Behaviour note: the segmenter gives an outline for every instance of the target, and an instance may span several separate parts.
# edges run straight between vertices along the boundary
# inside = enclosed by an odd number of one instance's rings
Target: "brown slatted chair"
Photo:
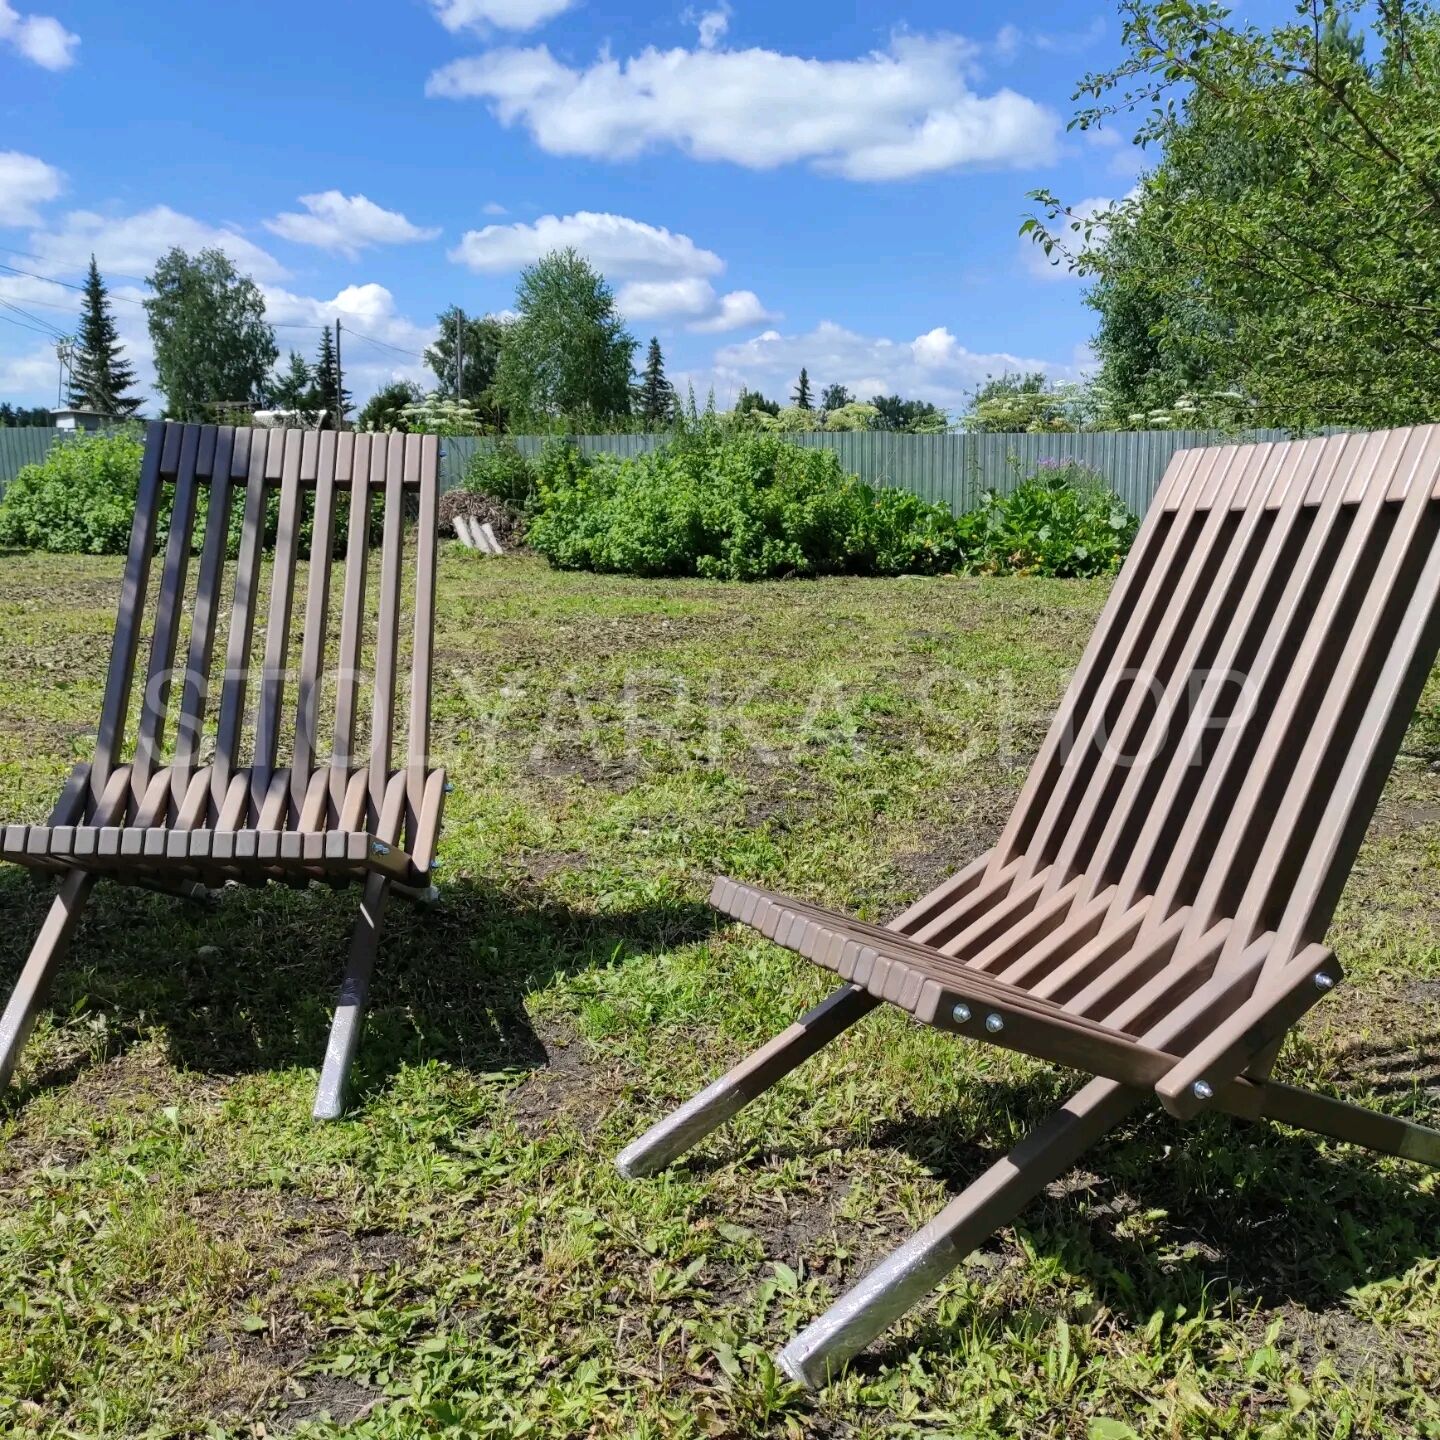
[[[362,901],[314,1108],[317,1119],[342,1113],[345,1082],[357,1042],[383,916],[392,891],[419,900],[433,896],[430,876],[447,782],[428,761],[439,459],[437,438],[156,423],[150,424],[94,757],[74,770],[46,826],[0,826],[0,858],[61,876],[57,896],[0,1021],[0,1084],[7,1083],[96,878],[103,877],[185,895],[227,882],[363,883]],[[393,769],[406,510],[417,510],[407,757]],[[125,733],[145,622],[152,556],[162,516],[170,517],[133,750],[126,760]],[[260,672],[251,686],[267,503],[278,502],[278,521]],[[202,760],[209,684],[228,573],[231,606],[212,755]],[[374,631],[367,762],[354,758],[363,720],[365,638]],[[313,532],[303,613],[295,580],[304,520],[309,515]],[[322,759],[322,691],[334,676],[334,727],[330,758]],[[367,584],[376,496],[383,511],[375,601]],[[327,671],[326,643],[333,588],[340,596],[338,653]],[[292,626],[299,627],[300,661],[293,705],[285,704]],[[193,594],[187,588],[194,529],[203,495],[206,517]],[[239,552],[233,571],[226,565],[227,539],[234,505],[242,507]],[[348,518],[342,561],[332,564],[343,497]],[[185,663],[175,668],[184,611],[192,614]],[[243,754],[247,697],[255,704],[251,752]],[[165,756],[166,721],[174,711],[174,750]]]
[[[626,1149],[617,1164],[630,1177],[668,1164],[883,1000],[940,1029],[1070,1066],[1097,1078],[786,1346],[780,1363],[800,1383],[819,1386],[1150,1095],[1182,1120],[1207,1110],[1275,1120],[1428,1164],[1440,1164],[1440,1132],[1269,1078],[1280,1039],[1342,977],[1324,933],[1440,644],[1440,426],[1183,452],[1171,465],[998,845],[882,928],[753,886],[717,880],[712,905],[843,978],[844,984],[819,1006]]]

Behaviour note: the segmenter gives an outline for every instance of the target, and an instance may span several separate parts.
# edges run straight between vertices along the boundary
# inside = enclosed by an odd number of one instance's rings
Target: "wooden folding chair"
[[[1275,1120],[1428,1164],[1440,1164],[1440,1131],[1269,1079],[1279,1040],[1342,976],[1322,938],[1440,644],[1440,426],[1184,452],[1173,460],[998,845],[882,928],[752,886],[717,880],[711,904],[841,977],[845,983],[819,1006],[626,1149],[617,1163],[627,1177],[650,1173],[676,1158],[883,1000],[942,1030],[1064,1064],[1097,1077],[782,1350],[785,1372],[810,1387],[824,1382],[1151,1093],[1182,1120],[1208,1110]]]
[[[60,876],[59,892],[0,1021],[0,1084],[7,1083],[90,891],[99,876],[184,895],[230,881],[363,884],[362,901],[314,1108],[317,1119],[340,1115],[383,918],[392,891],[420,900],[433,896],[430,878],[447,781],[428,759],[439,462],[437,438],[152,423],[149,430],[93,761],[75,768],[46,826],[0,826],[0,858]],[[393,769],[407,509],[414,510],[414,593],[407,759]],[[259,607],[268,501],[279,506],[261,665],[253,685],[250,667]],[[206,725],[218,619],[228,593],[231,604],[218,709]],[[124,743],[147,613],[150,645],[133,748]],[[152,555],[163,518],[168,518],[162,574],[152,611],[147,604]],[[296,582],[303,523],[313,527],[303,614]],[[299,669],[292,705],[285,704],[292,625],[299,630]],[[377,575],[367,589],[376,497],[383,513]],[[193,590],[187,587],[195,525],[203,496],[205,521]],[[232,506],[242,507],[238,560],[225,564]],[[332,589],[339,595],[338,652],[327,669]],[[334,687],[331,756],[322,760],[322,711]],[[184,615],[190,618],[183,668],[175,666]],[[373,664],[367,728],[363,664]],[[167,721],[173,716],[174,743],[166,755]],[[368,742],[368,761],[355,758],[361,741]],[[342,545],[336,528],[348,514]]]

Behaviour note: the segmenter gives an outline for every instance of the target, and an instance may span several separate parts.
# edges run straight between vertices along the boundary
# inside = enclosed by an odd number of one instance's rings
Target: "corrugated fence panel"
[[[43,461],[60,432],[54,428],[42,427],[0,427],[0,497],[2,497],[10,482],[25,466]]]
[[[916,435],[885,432],[814,432],[785,435],[786,439],[801,446],[833,450],[843,468],[871,484],[908,490],[929,501],[944,503],[958,513],[974,508],[986,491],[1008,492],[1029,475],[1072,461],[1098,473],[1137,515],[1144,513],[1172,456],[1179,450],[1235,441],[1236,436],[1208,431],[1120,432]],[[617,434],[572,437],[583,452],[635,456],[664,444],[664,435]],[[467,437],[444,440],[443,483],[448,489],[461,482],[472,455],[493,445],[492,440]],[[536,456],[551,437],[511,437],[523,454]],[[1274,440],[1287,438],[1284,431],[1254,431],[1247,439]]]
[[[1098,472],[1136,514],[1143,514],[1173,454],[1178,450],[1233,441],[1237,437],[1209,431],[1156,431],[1035,434],[957,434],[917,435],[883,432],[811,432],[783,437],[801,446],[834,450],[842,467],[870,484],[905,489],[929,501],[945,503],[958,513],[973,508],[987,490],[1006,492],[1035,471],[1072,461]],[[42,428],[0,428],[0,495],[23,466],[43,460],[61,432]],[[571,437],[586,454],[608,453],[630,458],[663,445],[665,435],[625,433]],[[458,486],[473,455],[494,446],[491,438],[448,437],[443,440],[442,487]],[[554,436],[511,436],[521,453],[534,458]],[[1285,432],[1266,430],[1245,437],[1257,440],[1285,439]]]

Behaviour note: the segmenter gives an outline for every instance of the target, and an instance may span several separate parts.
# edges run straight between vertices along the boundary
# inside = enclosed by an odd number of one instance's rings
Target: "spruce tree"
[[[637,407],[642,418],[649,424],[662,424],[672,419],[676,408],[676,395],[673,387],[665,375],[661,348],[657,337],[652,337],[649,346],[646,365],[637,392]]]
[[[332,427],[339,429],[343,426],[350,407],[351,393],[340,388],[340,376],[332,332],[328,326],[322,330],[322,339],[313,370],[314,385],[319,407],[327,413]]]
[[[301,425],[308,428],[314,424],[319,410],[324,407],[316,388],[314,375],[302,356],[294,351],[290,351],[286,370],[278,373],[270,385],[269,406],[278,411],[293,413]]]
[[[802,367],[797,385],[792,397],[794,405],[801,410],[809,411],[813,409],[812,394],[807,369]]]
[[[142,403],[141,398],[128,393],[135,383],[135,369],[121,358],[123,349],[111,311],[107,291],[92,253],[72,362],[69,401],[72,407],[94,410],[115,419],[129,419]]]

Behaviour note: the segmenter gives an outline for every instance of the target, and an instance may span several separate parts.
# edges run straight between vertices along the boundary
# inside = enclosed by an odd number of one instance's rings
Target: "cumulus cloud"
[[[434,342],[437,333],[434,325],[421,325],[399,312],[392,291],[374,282],[345,287],[329,299],[298,294],[277,286],[262,286],[269,321],[279,327],[277,337],[281,350],[294,347],[310,360],[319,338],[318,331],[339,319],[342,324],[342,356],[346,387],[354,394],[357,406],[382,386],[395,380],[411,380],[424,386],[433,385],[433,378],[421,358],[426,347]],[[311,329],[308,336],[295,326]]]
[[[618,284],[616,299],[619,310],[631,321],[672,320],[692,321],[690,328],[704,332],[726,331],[774,319],[751,290],[720,295],[711,281],[726,268],[721,256],[696,244],[689,236],[625,216],[584,211],[565,216],[546,215],[535,221],[491,225],[466,233],[449,258],[482,273],[511,273],[555,250],[573,246],[610,280]]]
[[[720,333],[769,323],[779,318],[778,314],[767,309],[752,290],[738,290],[720,297],[716,312],[704,319],[695,322],[689,328],[698,333]]]
[[[277,281],[286,277],[287,271],[272,255],[235,230],[211,225],[162,205],[130,215],[115,216],[89,211],[69,211],[56,228],[31,232],[26,247],[53,273],[83,272],[93,251],[101,271],[141,278],[149,274],[156,260],[174,246],[191,253],[208,247],[223,250],[240,270],[258,281]]]
[[[440,234],[439,229],[417,227],[401,213],[384,209],[363,195],[345,196],[338,189],[298,197],[306,213],[284,212],[265,222],[266,228],[286,239],[341,254],[354,261],[362,249],[372,246],[408,243],[433,239]]]
[[[728,32],[731,10],[729,4],[724,4],[700,13],[688,12],[687,16],[697,27],[699,43],[702,49],[709,50],[715,48]]]
[[[988,375],[1009,372],[1042,370],[1058,377],[1070,374],[1071,366],[999,352],[976,352],[961,344],[946,326],[937,327],[908,341],[859,334],[833,322],[823,322],[808,334],[786,335],[772,328],[751,339],[723,347],[714,356],[712,379],[720,395],[735,395],[742,386],[776,396],[789,393],[802,366],[807,368],[813,386],[841,383],[862,400],[880,392],[927,400],[951,411],[962,409],[970,392]]]
[[[719,256],[694,244],[690,237],[620,215],[582,211],[566,216],[546,215],[531,223],[492,225],[466,233],[449,257],[481,273],[513,272],[556,249],[574,247],[611,280],[717,274],[725,267]]]
[[[0,41],[11,46],[27,59],[47,70],[57,71],[67,68],[74,63],[76,49],[80,43],[80,37],[70,32],[55,18],[47,16],[20,14],[5,0],[0,0]]]
[[[483,30],[492,27],[523,31],[534,28],[571,8],[576,0],[432,0],[432,6],[440,23],[453,33],[464,29]]]
[[[64,177],[61,171],[36,157],[16,151],[0,151],[0,227],[39,224],[38,206],[57,197],[63,189]]]
[[[977,47],[957,36],[896,35],[887,48],[853,60],[818,60],[757,48],[647,49],[624,61],[604,53],[586,68],[570,68],[544,47],[504,48],[455,61],[431,74],[426,93],[445,98],[486,100],[503,125],[524,125],[543,150],[557,154],[624,159],[670,145],[693,157],[764,170],[799,161],[854,180],[901,179],[968,166],[1015,166],[1046,162],[1054,155],[1059,121],[1051,110],[1006,87],[984,96],[973,89]]]

